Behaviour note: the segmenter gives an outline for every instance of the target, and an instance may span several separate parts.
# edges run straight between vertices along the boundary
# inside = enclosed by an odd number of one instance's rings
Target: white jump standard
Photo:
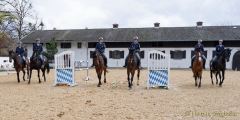
[[[168,90],[169,85],[170,67],[170,57],[166,54],[160,51],[155,50],[148,52],[148,73],[147,88],[159,86],[162,87],[166,87]]]
[[[78,84],[75,83],[75,76],[74,71],[75,73],[75,69],[74,62],[75,64],[74,58],[75,60],[75,55],[73,51],[65,51],[61,53],[55,55],[55,83],[54,85],[62,84],[66,84],[70,86],[74,86]]]

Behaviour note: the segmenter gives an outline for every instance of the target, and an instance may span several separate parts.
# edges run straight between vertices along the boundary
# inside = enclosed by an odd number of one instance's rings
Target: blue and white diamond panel
[[[149,84],[151,87],[154,86],[168,86],[168,79],[169,81],[168,76],[168,70],[150,70],[149,73]]]
[[[57,83],[64,84],[73,85],[74,84],[73,73],[74,72],[73,69],[57,69],[56,73],[57,71]]]

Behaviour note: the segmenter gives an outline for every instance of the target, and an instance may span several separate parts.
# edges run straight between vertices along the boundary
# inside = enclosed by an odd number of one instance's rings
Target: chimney
[[[203,22],[201,21],[199,21],[195,24],[197,24],[197,27],[202,27],[203,26]]]
[[[117,29],[119,25],[116,23],[114,25],[113,23],[113,28],[116,29]]]
[[[154,27],[157,28],[161,27],[160,26],[160,23],[156,22],[155,24],[154,22]]]

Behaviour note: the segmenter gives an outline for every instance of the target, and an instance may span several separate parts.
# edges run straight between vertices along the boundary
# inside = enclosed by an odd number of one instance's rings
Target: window
[[[82,43],[80,42],[78,43],[77,44],[77,48],[82,48]]]
[[[124,51],[115,50],[113,51],[109,51],[109,58],[116,59],[123,59],[124,57]]]
[[[96,51],[90,51],[90,58],[93,58],[93,53]]]
[[[205,52],[203,53],[206,58],[207,58],[207,51],[203,51]],[[192,58],[194,54],[195,54],[193,50],[191,52],[191,58]]]
[[[171,57],[173,59],[185,59],[186,57],[186,51],[182,51],[179,50],[175,51],[170,51]]]
[[[61,48],[71,48],[71,43],[69,42],[64,42],[66,43],[61,43]]]
[[[140,51],[140,56],[143,60],[144,57],[144,53],[146,53],[144,51]]]

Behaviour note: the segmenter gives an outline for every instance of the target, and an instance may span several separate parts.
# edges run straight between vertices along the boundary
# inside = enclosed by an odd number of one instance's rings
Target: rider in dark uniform
[[[197,44],[196,44],[194,48],[195,48],[194,51],[195,52],[201,52],[202,53],[203,63],[203,67],[205,70],[205,66],[206,58],[203,54],[204,52],[204,47],[202,43],[202,41],[203,40],[199,39]],[[194,55],[192,58],[191,63],[191,68],[193,64],[193,62],[196,56]]]
[[[25,55],[25,51],[23,47],[22,48],[22,44],[21,40],[18,44],[18,46],[16,48],[16,54],[21,57],[21,63],[25,63],[25,58],[26,60],[24,53]]]
[[[43,62],[44,64],[43,54],[42,56],[43,48],[39,38],[37,40],[36,38],[36,43],[33,44],[33,54],[31,58],[35,57],[34,56],[34,52],[36,55],[36,56],[40,56],[41,66],[42,64],[41,68],[45,67],[44,66]]]
[[[219,40],[219,45],[216,46],[216,54],[213,59],[213,61],[216,61],[217,58],[224,50],[225,49],[223,43],[222,45],[223,41],[224,40]]]
[[[104,37],[99,37],[99,41],[96,45],[95,50],[99,52],[102,56],[103,57],[105,66],[107,67],[107,58],[105,54],[104,55],[106,46],[105,43],[102,41],[104,41],[103,38]],[[93,64],[92,66],[94,66]]]
[[[140,45],[138,41],[138,37],[136,36],[134,36],[133,39],[134,40],[131,44],[129,48],[129,51],[132,50],[136,53],[137,58],[139,62],[139,68],[141,68],[141,64],[140,51]],[[127,65],[128,55],[125,59],[125,65],[122,67],[127,67]]]

